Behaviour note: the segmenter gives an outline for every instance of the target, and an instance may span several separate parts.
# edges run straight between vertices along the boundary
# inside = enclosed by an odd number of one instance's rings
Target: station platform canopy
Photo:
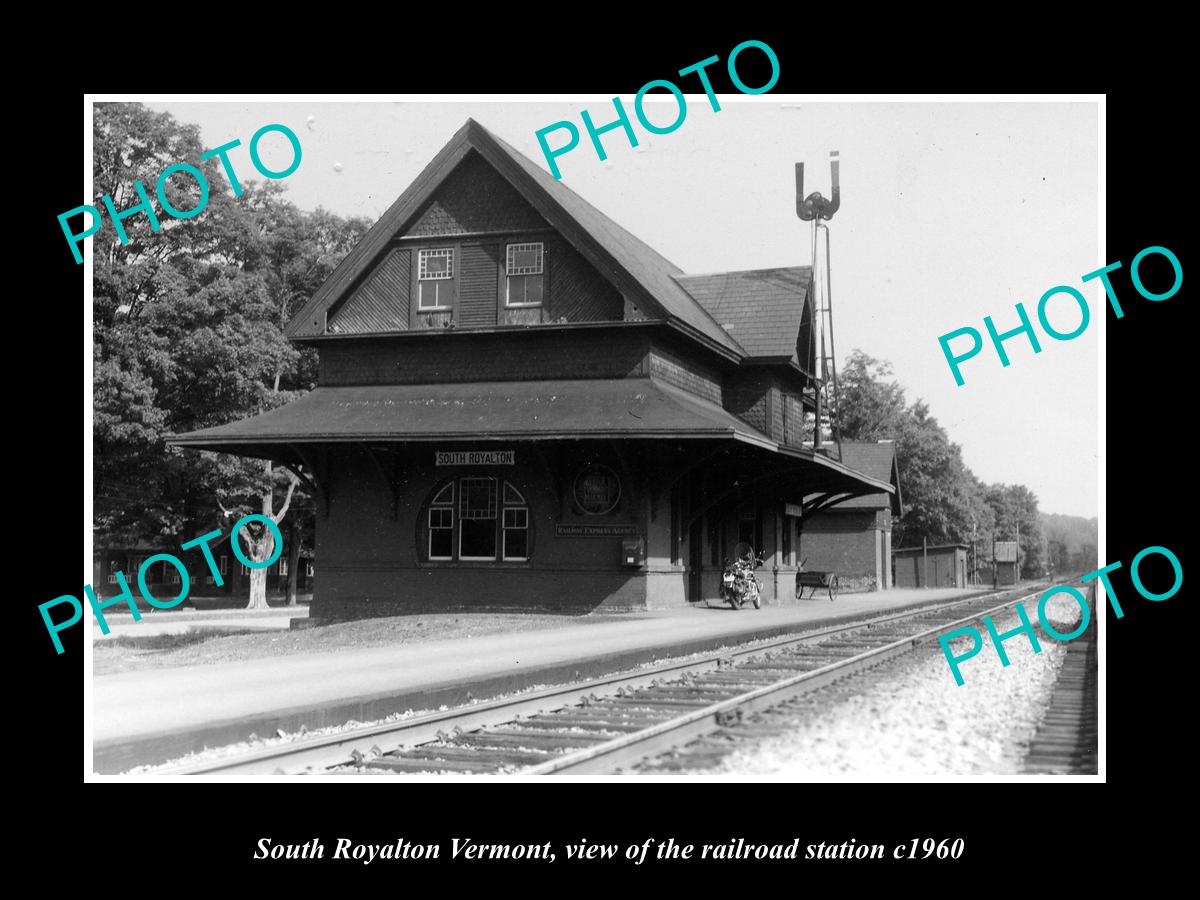
[[[631,378],[395,385],[323,386],[282,407],[240,421],[170,437],[171,445],[300,463],[304,458],[303,445],[450,443],[512,441],[607,440],[651,442],[668,440],[675,448],[694,440],[726,445],[725,461],[737,466],[804,477],[805,484],[824,493],[858,495],[895,491],[892,484],[869,476],[812,449],[780,444],[718,405],[652,377]],[[763,470],[760,464],[769,460],[775,465]]]

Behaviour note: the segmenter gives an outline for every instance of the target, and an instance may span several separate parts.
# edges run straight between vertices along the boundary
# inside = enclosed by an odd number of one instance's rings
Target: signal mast
[[[797,214],[801,220],[811,222],[811,252],[815,315],[813,338],[816,349],[816,371],[811,373],[815,380],[815,415],[813,441],[813,450],[821,450],[825,441],[823,420],[828,420],[830,437],[836,446],[838,460],[842,457],[838,408],[838,391],[832,315],[830,255],[830,240],[828,223],[840,206],[839,167],[838,151],[830,152],[832,198],[826,198],[819,191],[804,195],[804,162],[795,164]],[[825,266],[819,264],[819,247],[818,234],[824,230]]]

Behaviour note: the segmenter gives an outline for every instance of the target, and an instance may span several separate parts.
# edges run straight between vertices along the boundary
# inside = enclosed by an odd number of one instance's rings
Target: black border
[[[251,864],[257,838],[386,841],[399,834],[413,840],[562,841],[584,836],[594,843],[628,843],[649,836],[703,844],[727,839],[905,841],[915,837],[965,837],[969,852],[959,862],[873,868],[862,864],[830,863],[778,870],[782,882],[748,881],[745,862],[723,867],[663,863],[656,877],[686,875],[707,887],[810,889],[822,881],[845,886],[914,871],[913,884],[969,889],[983,874],[1018,891],[1029,885],[1051,890],[1110,841],[1133,840],[1129,825],[1161,853],[1172,821],[1157,821],[1154,798],[1175,796],[1177,732],[1191,680],[1184,674],[1187,629],[1184,592],[1157,605],[1137,598],[1127,580],[1128,560],[1147,544],[1169,546],[1189,570],[1182,518],[1190,515],[1189,359],[1185,289],[1165,303],[1142,302],[1127,283],[1128,263],[1144,246],[1169,246],[1187,269],[1182,225],[1185,197],[1184,140],[1175,127],[1187,95],[1175,96],[1157,44],[1136,59],[1116,35],[1094,45],[1086,34],[1029,27],[1017,40],[985,55],[974,39],[947,42],[929,34],[874,43],[826,30],[729,24],[700,37],[674,29],[622,28],[613,16],[606,23],[589,42],[579,28],[564,30],[555,50],[526,55],[476,47],[447,78],[444,57],[384,56],[384,36],[361,35],[353,53],[306,68],[284,87],[297,92],[330,90],[329,70],[345,65],[340,90],[602,92],[630,96],[646,81],[757,36],[777,50],[783,74],[774,92],[814,90],[1108,90],[1107,259],[1126,263],[1113,281],[1127,301],[1121,321],[1108,312],[1107,561],[1123,560],[1127,568],[1112,578],[1126,615],[1107,614],[1107,785],[972,784],[848,785],[713,784],[609,785],[409,784],[380,794],[374,785],[313,789],[233,784],[192,789],[178,785],[82,787],[79,694],[83,628],[65,634],[66,655],[54,655],[35,604],[78,590],[76,561],[65,528],[77,497],[79,389],[73,379],[79,332],[69,329],[62,349],[54,311],[79,303],[82,272],[64,252],[55,215],[78,204],[83,95],[75,88],[41,92],[21,113],[37,130],[36,179],[9,175],[28,195],[17,209],[31,231],[17,237],[10,263],[25,283],[9,297],[11,421],[34,471],[16,478],[22,555],[14,600],[26,624],[24,663],[13,719],[39,729],[26,745],[35,777],[23,824],[35,853],[57,862],[82,840],[120,850],[90,876],[160,884],[277,886],[331,875],[344,885],[379,877],[395,889],[460,889],[470,881],[526,891],[545,883],[547,869],[521,865],[518,883],[498,880],[513,864],[324,867]],[[150,70],[120,84],[91,82],[91,90],[209,91],[223,60],[242,56],[226,90],[274,90],[239,46],[214,41],[213,63],[170,79]],[[611,874],[628,884],[651,869],[590,865],[558,869],[555,874],[599,885]],[[1128,800],[1111,796],[1131,788],[1139,792],[1137,823],[1117,816]],[[1015,70],[1040,67],[1045,82],[1021,84]],[[1045,868],[1051,881],[1027,881],[1029,870]],[[833,64],[859,74],[822,77]],[[1089,58],[1112,71],[1086,72]]]

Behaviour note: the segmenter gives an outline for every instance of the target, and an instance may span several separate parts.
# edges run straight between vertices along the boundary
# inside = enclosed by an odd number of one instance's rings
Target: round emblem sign
[[[591,515],[602,515],[611,512],[617,505],[620,495],[620,482],[615,472],[607,466],[595,464],[586,467],[576,477],[573,491],[575,502],[584,513]]]

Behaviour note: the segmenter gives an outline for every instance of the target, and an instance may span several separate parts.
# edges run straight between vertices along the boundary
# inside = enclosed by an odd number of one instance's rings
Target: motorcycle
[[[739,549],[745,546],[745,552],[737,555],[733,561],[726,559],[722,578],[721,597],[734,609],[740,609],[748,602],[752,603],[755,609],[761,608],[761,586],[753,571],[763,564],[763,556],[756,556],[748,545],[739,545]]]

